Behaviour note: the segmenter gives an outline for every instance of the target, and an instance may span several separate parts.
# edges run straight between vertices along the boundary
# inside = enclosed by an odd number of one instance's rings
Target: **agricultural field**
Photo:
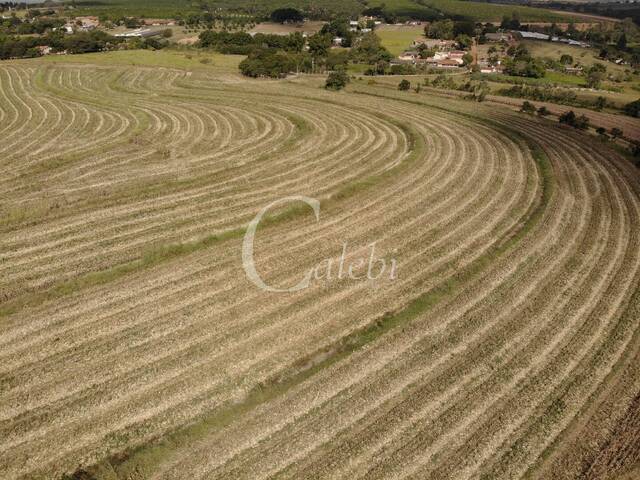
[[[549,58],[558,59],[564,54],[571,55],[575,61],[585,66],[591,66],[597,63],[605,66],[609,72],[620,73],[624,73],[625,68],[630,68],[597,58],[599,52],[592,48],[584,48],[565,44],[557,42],[525,40],[520,43],[525,46],[534,57],[539,58],[545,57]]]
[[[640,377],[640,176],[630,159],[593,136],[509,108],[396,89],[356,79],[342,92],[324,90],[324,76],[302,76],[279,80],[249,80],[236,73],[239,57],[193,56],[177,51],[128,51],[0,63],[0,183],[0,479],[260,479],[264,478],[573,479],[633,478],[638,471]],[[314,272],[306,288],[280,293],[259,287],[247,273],[245,250],[250,221],[265,207],[292,196],[270,211],[257,232],[252,256],[261,279],[278,290],[297,284],[306,272]],[[377,278],[365,276],[365,262],[375,249]],[[318,199],[318,216],[299,196]],[[339,264],[356,275],[341,276],[329,267]]]
[[[269,22],[263,22],[258,24],[250,30],[251,33],[274,34],[279,34],[281,35],[294,33],[298,32],[312,35],[320,31],[325,23],[321,21],[306,21],[301,24],[284,24]]]

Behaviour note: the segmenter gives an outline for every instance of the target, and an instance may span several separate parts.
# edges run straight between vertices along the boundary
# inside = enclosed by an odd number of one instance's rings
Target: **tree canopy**
[[[280,8],[275,10],[271,13],[270,17],[273,22],[280,23],[298,23],[303,21],[304,17],[302,13],[298,10],[294,8]]]

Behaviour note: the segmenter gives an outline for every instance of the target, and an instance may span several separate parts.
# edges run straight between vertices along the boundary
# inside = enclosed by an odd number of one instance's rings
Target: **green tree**
[[[569,65],[573,64],[574,60],[572,56],[568,54],[562,54],[560,58],[560,63],[564,65]]]
[[[550,115],[551,112],[544,106],[540,106],[542,107],[539,107],[537,112],[539,116],[545,117],[546,116]]]
[[[460,34],[456,37],[456,41],[462,49],[467,49],[471,47],[473,42],[472,38],[468,35],[464,34]]]
[[[614,140],[623,136],[623,132],[620,128],[616,127],[613,127],[610,131],[610,133],[612,137]]]
[[[425,27],[425,33],[428,38],[441,39],[450,40],[454,38],[454,21],[448,19],[432,22],[429,26]]]
[[[351,51],[351,59],[356,62],[361,63],[366,63],[372,65],[378,64],[380,62],[389,62],[393,57],[384,46],[382,46],[379,38],[374,32],[363,34]]]
[[[605,78],[606,72],[606,67],[600,63],[596,63],[587,70],[586,75],[587,86],[591,88],[599,88]]]
[[[528,101],[524,101],[521,107],[520,111],[524,113],[531,114],[535,113],[536,112],[536,108],[533,104]]]
[[[280,23],[296,23],[303,22],[304,18],[301,12],[294,8],[280,8],[275,10],[271,13],[270,17],[273,22]]]
[[[626,114],[633,117],[640,117],[640,99],[637,100],[629,103],[624,106],[624,110],[625,114]]]
[[[325,88],[333,90],[340,90],[346,87],[350,80],[348,74],[343,70],[339,70],[330,72],[326,80]]]
[[[398,90],[403,91],[408,91],[411,87],[411,85],[409,81],[405,79],[403,79],[399,84],[398,86]]]
[[[622,33],[618,39],[617,43],[616,44],[617,48],[621,50],[626,50],[627,46],[627,38],[625,33]]]
[[[473,98],[478,102],[482,102],[485,100],[486,96],[490,91],[489,84],[485,81],[481,81],[480,83],[474,86],[473,91]]]
[[[308,38],[309,53],[313,56],[316,57],[326,57],[328,53],[332,43],[332,39],[330,34],[324,34],[318,33]]]

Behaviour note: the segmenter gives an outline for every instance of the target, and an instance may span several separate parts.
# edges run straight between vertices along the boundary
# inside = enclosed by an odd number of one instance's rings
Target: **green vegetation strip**
[[[335,343],[325,347],[297,361],[286,371],[254,387],[241,402],[221,406],[218,410],[200,417],[195,423],[168,433],[156,440],[142,445],[130,451],[116,455],[85,470],[80,470],[64,479],[75,479],[117,480],[132,478],[146,479],[176,451],[222,429],[257,407],[286,393],[317,373],[342,360],[376,340],[386,333],[415,319],[458,291],[462,285],[474,280],[498,257],[512,249],[539,223],[550,201],[553,190],[553,177],[551,165],[543,150],[537,145],[517,132],[489,120],[469,116],[497,128],[510,137],[525,143],[529,148],[536,164],[540,179],[541,194],[539,201],[531,207],[524,222],[517,226],[515,231],[508,233],[483,255],[438,286],[417,297],[398,312],[387,312],[364,327],[347,335]],[[359,189],[378,182],[364,183],[346,192],[347,197]],[[288,213],[279,218],[288,218],[292,213]]]

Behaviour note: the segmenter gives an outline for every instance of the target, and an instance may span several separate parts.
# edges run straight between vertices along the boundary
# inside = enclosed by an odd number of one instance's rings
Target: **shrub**
[[[640,99],[637,100],[629,103],[625,105],[624,110],[625,114],[626,114],[633,117],[640,117]]]
[[[589,120],[586,116],[582,115],[578,116],[572,111],[568,111],[560,115],[559,120],[560,123],[568,125],[578,129],[585,130],[589,128]]]
[[[350,80],[349,76],[343,71],[339,69],[339,71],[330,72],[328,76],[326,81],[325,88],[335,90],[340,90],[344,88],[348,84]]]
[[[411,86],[410,82],[408,80],[404,79],[398,84],[398,90],[405,91],[409,90]]]
[[[614,127],[610,130],[610,133],[614,140],[615,139],[616,139],[623,136],[623,132],[620,128]]]
[[[537,112],[539,116],[546,116],[550,115],[551,112],[544,106],[541,106],[538,110]]]
[[[525,113],[532,114],[536,112],[536,107],[531,103],[527,101],[524,101],[521,107],[521,112]]]
[[[291,56],[284,52],[275,51],[271,49],[259,49],[254,51],[245,59],[239,65],[240,70],[243,75],[253,77],[261,77],[282,78],[296,69],[296,62]]]

